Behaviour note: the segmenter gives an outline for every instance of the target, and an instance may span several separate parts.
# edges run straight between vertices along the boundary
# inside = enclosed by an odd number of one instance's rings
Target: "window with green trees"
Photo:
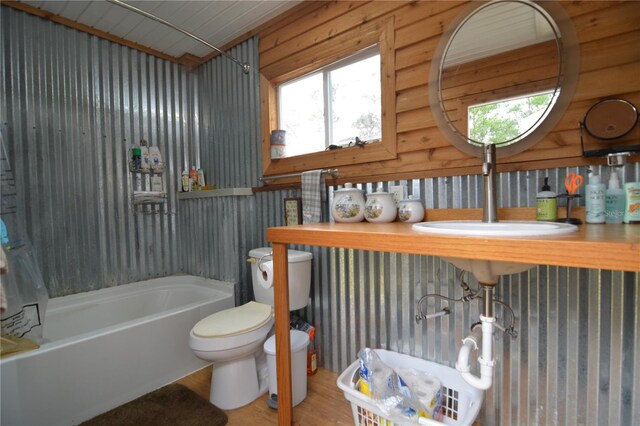
[[[486,144],[490,143],[507,144],[517,141],[531,130],[538,121],[548,113],[548,106],[552,104],[553,92],[545,92],[516,98],[472,106],[468,106],[468,139]]]

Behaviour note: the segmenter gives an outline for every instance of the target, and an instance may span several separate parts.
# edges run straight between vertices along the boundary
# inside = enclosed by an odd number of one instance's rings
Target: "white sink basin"
[[[484,236],[507,237],[536,236],[556,235],[570,233],[574,232],[578,230],[577,226],[565,223],[525,221],[504,221],[492,223],[486,223],[479,221],[436,221],[432,222],[427,222],[417,223],[413,225],[412,229],[416,231],[431,234],[462,236]]]
[[[481,284],[497,284],[499,280],[499,275],[507,275],[514,274],[526,271],[536,266],[531,264],[511,262],[473,259],[442,257],[442,259],[465,271],[471,272]]]
[[[541,236],[565,234],[574,232],[579,229],[574,225],[562,223],[521,221],[505,221],[494,223],[484,223],[480,221],[436,221],[413,224],[413,230],[424,233],[431,234],[459,236],[483,236],[506,237]],[[505,275],[523,272],[535,266],[534,264],[472,259],[443,257],[444,260],[463,270],[473,273],[478,281],[485,284],[497,284],[500,275]]]

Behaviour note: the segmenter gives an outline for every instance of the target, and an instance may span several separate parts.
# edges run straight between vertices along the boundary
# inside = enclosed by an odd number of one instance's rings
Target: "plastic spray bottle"
[[[594,224],[601,223],[605,223],[605,194],[606,190],[605,186],[601,181],[601,176],[594,173],[589,173],[589,183],[585,186],[586,209],[586,222]]]
[[[625,191],[621,188],[618,174],[615,169],[612,169],[608,189],[606,190],[605,203],[605,221],[609,224],[613,224],[622,223],[625,209]]]

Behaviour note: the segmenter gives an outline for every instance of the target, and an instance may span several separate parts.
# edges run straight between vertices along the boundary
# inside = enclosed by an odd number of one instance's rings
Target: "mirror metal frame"
[[[497,145],[497,157],[507,157],[521,152],[533,146],[548,134],[558,123],[567,109],[574,95],[578,80],[580,59],[578,39],[571,19],[561,5],[554,1],[535,2],[526,0],[495,0],[474,2],[454,19],[443,34],[432,59],[429,78],[429,100],[433,117],[439,129],[453,145],[465,153],[478,157],[482,156],[482,147],[471,143],[469,139],[451,125],[442,107],[442,102],[440,94],[441,81],[440,76],[444,61],[446,52],[453,38],[463,24],[472,17],[475,12],[491,4],[504,3],[521,3],[534,8],[544,15],[554,21],[560,36],[558,43],[561,72],[559,79],[560,93],[549,111],[545,114],[544,119],[534,128],[527,131],[522,139],[505,146]]]

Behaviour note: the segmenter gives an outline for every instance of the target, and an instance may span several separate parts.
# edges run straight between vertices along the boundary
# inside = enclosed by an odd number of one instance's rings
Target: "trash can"
[[[297,330],[290,330],[291,360],[292,399],[293,406],[296,406],[306,398],[307,390],[307,347],[309,343],[309,337],[307,333]],[[269,378],[269,396],[277,394],[276,352],[275,335],[267,339],[264,345],[264,351],[267,355],[267,362]]]

